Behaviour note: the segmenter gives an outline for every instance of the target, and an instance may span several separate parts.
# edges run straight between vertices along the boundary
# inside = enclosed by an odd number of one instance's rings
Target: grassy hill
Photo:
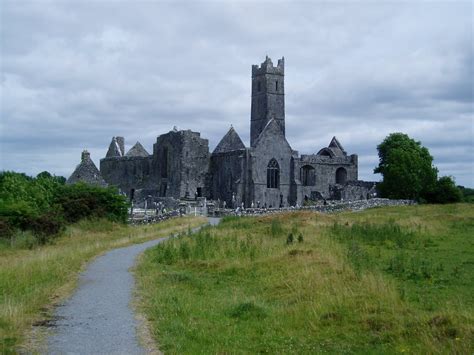
[[[341,353],[472,353],[474,349],[474,280],[474,210],[470,204],[378,208],[358,213],[326,215],[309,212],[301,212],[254,218],[227,218],[217,227],[210,227],[193,236],[184,235],[147,251],[137,267],[139,294],[142,300],[141,309],[150,321],[154,338],[165,353],[313,353],[318,352]]]

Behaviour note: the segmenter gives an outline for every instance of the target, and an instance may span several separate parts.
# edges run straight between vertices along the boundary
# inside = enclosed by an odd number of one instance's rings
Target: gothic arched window
[[[278,163],[275,159],[271,159],[267,167],[267,188],[279,188],[280,180],[279,164]]]

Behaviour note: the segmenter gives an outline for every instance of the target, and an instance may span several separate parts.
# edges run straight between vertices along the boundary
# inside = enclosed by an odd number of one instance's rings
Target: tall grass
[[[416,206],[400,208],[386,208],[356,213],[345,213],[330,216],[307,212],[255,218],[226,218],[220,226],[205,229],[195,236],[181,236],[146,252],[137,269],[138,285],[142,301],[141,308],[151,322],[154,335],[162,351],[172,353],[320,353],[390,353],[397,352],[420,353],[472,353],[474,335],[472,294],[474,290],[472,278],[472,245],[467,242],[473,233],[474,212],[465,205],[450,206]],[[290,234],[302,237],[300,242],[294,237],[292,243],[288,242]],[[458,270],[458,277],[452,277],[454,270]]]
[[[187,218],[185,219],[174,219],[155,225],[133,227],[104,220],[85,220],[68,227],[63,236],[57,239],[53,244],[36,247],[32,249],[23,249],[24,245],[3,245],[0,249],[0,352],[7,352],[14,351],[25,339],[25,335],[34,323],[46,319],[50,315],[51,306],[67,295],[73,290],[78,273],[92,258],[110,249],[125,246],[132,243],[137,243],[178,232],[184,231],[188,228],[202,224],[204,220],[200,218]]]

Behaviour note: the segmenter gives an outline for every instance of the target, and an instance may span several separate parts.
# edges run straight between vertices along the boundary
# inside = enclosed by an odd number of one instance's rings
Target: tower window
[[[275,84],[275,90],[278,91],[278,81],[276,81]]]
[[[260,92],[261,90],[261,82],[257,82],[257,92]]]
[[[267,167],[267,188],[279,188],[280,179],[279,168],[278,162],[275,159],[271,159]]]

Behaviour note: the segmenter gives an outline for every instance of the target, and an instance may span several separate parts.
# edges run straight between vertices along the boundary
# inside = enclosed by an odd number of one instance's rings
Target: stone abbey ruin
[[[100,162],[100,172],[85,150],[81,161],[67,183],[81,181],[101,185],[114,185],[137,202],[149,196],[155,199],[195,199],[199,197],[225,202],[228,207],[244,206],[249,207],[284,207],[302,205],[304,201],[329,199],[340,200],[352,200],[367,199],[375,195],[375,183],[358,181],[358,157],[355,153],[349,156],[335,136],[328,145],[316,153],[299,155],[297,151],[293,150],[285,137],[284,58],[279,59],[276,67],[268,57],[261,65],[252,65],[252,79],[250,133],[250,147],[246,147],[232,126],[211,153],[208,140],[201,137],[199,132],[175,129],[158,137],[150,155],[138,141],[127,153],[123,136],[112,138],[107,154]]]

